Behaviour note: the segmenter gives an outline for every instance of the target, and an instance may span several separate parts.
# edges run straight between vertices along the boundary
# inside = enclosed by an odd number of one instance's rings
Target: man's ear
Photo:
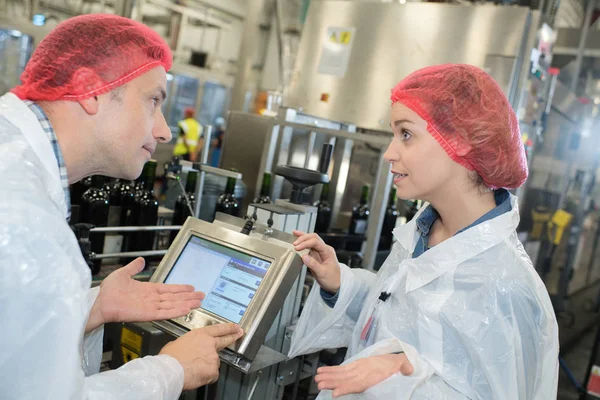
[[[98,113],[99,107],[99,100],[97,96],[95,96],[90,98],[77,100],[77,101],[80,105],[85,111],[88,115],[94,115]]]
[[[72,80],[73,86],[77,88],[80,93],[91,92],[99,86],[102,81],[97,75],[95,71],[86,67],[79,68],[73,75]],[[94,115],[98,112],[99,106],[98,97],[94,96],[83,100],[77,100],[86,113],[90,115]]]

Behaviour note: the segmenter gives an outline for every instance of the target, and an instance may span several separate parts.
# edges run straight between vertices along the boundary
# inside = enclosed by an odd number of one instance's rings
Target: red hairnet
[[[120,16],[100,14],[89,14],[71,18],[61,23],[42,40],[30,59],[21,77],[22,84],[11,90],[20,98],[36,101],[75,100],[88,98],[108,92],[159,66],[163,66],[165,70],[169,70],[172,63],[172,54],[167,44],[155,31],[140,23]]]
[[[401,81],[392,91],[391,99],[393,104],[399,102],[411,109],[427,122],[429,132],[453,160],[468,169],[476,171],[489,188],[517,188],[524,183],[528,175],[527,162],[516,115],[501,89],[492,77],[477,67],[466,65],[447,64],[425,68],[413,73]]]
[[[195,109],[190,107],[186,108],[185,107],[184,114],[184,118],[193,118],[195,115]]]

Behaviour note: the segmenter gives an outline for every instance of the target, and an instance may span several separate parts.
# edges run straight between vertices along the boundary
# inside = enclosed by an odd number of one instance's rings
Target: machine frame
[[[250,236],[194,218],[188,218],[177,237],[150,280],[152,282],[163,283],[174,266],[191,237],[195,236],[254,257],[265,259],[272,263],[247,308],[239,324],[244,331],[244,336],[227,348],[247,360],[254,360],[277,314],[281,308],[291,287],[302,270],[302,260],[291,244],[274,238],[265,239],[258,237]],[[158,327],[178,336],[189,330],[230,321],[209,311],[199,308],[191,311],[187,316],[165,321],[155,322]]]

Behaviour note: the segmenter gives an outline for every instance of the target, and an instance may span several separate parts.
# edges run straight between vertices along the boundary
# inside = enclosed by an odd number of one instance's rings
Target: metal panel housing
[[[191,237],[196,236],[251,255],[269,260],[272,264],[257,291],[239,325],[244,329],[244,337],[228,348],[249,360],[253,360],[263,342],[268,331],[276,315],[282,306],[290,288],[302,270],[302,261],[289,242],[296,239],[291,235],[287,234],[288,243],[272,238],[265,240],[264,235],[254,232],[250,236],[193,218],[188,218],[170,249],[151,278],[151,282],[164,282]],[[188,317],[176,318],[172,321],[188,329],[200,328],[208,325],[229,322],[224,318],[200,308],[191,311]],[[277,235],[284,236],[283,232]]]
[[[482,67],[492,67],[499,63],[490,64],[490,56],[515,60],[509,64],[510,72],[504,71],[506,63],[501,63],[503,71],[487,71],[493,76],[497,75],[514,107],[522,69],[528,65],[528,55],[530,51],[532,12],[526,7],[467,6],[427,3],[374,3],[339,1],[324,1],[311,3],[289,92],[283,101],[286,106],[301,110],[305,113],[338,121],[348,122],[365,129],[389,130],[390,89],[403,78],[421,67],[446,63],[464,63]],[[343,78],[318,73],[323,45],[330,27],[356,28],[348,68]],[[326,101],[322,100],[322,94],[330,95]],[[505,82],[508,75],[512,82]]]

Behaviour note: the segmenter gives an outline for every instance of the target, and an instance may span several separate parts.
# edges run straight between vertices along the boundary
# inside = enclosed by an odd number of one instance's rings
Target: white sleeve
[[[341,263],[340,268],[340,288],[337,300],[333,308],[326,305],[320,294],[320,287],[316,282],[309,295],[301,315],[296,325],[288,357],[294,357],[301,354],[307,354],[324,349],[345,347],[349,345],[358,315],[362,309],[364,300],[370,289],[376,283],[376,274],[362,269],[352,269]]]
[[[398,400],[470,400],[470,398],[459,392],[445,382],[442,378],[437,375],[431,365],[419,355],[414,347],[395,338],[380,341],[365,349],[356,355],[344,361],[342,365],[350,364],[362,358],[400,352],[404,352],[413,366],[413,373],[409,376],[405,376],[399,373],[392,375],[387,379],[361,393],[345,396],[344,399],[353,400],[379,400],[383,399]],[[318,396],[317,400],[332,400],[332,390],[323,390]]]
[[[90,376],[99,372],[102,357],[103,343],[104,325],[102,325],[84,335],[83,343],[82,366],[86,376]],[[88,315],[99,293],[100,287],[90,288],[88,295]]]
[[[520,282],[513,282],[509,290],[498,290],[492,285],[480,285],[473,291],[473,282],[469,281],[467,289],[461,289],[462,282],[458,281],[455,292],[442,309],[441,318],[445,321],[443,342],[444,346],[442,370],[438,372],[425,357],[418,354],[415,348],[397,339],[382,341],[349,360],[372,355],[403,351],[415,368],[413,375],[407,377],[397,374],[366,391],[364,399],[381,398],[398,400],[409,399],[414,400],[431,399],[450,400],[463,399],[498,400],[543,400],[556,398],[558,379],[558,334],[553,312],[527,285]],[[397,347],[390,347],[384,350],[375,351],[387,342],[392,343]]]
[[[94,375],[85,379],[84,388],[85,399],[94,400],[114,399],[118,400],[135,399],[142,400],[165,399],[178,399],[183,387],[184,377],[184,370],[178,361],[167,355],[158,356],[149,356],[139,359],[132,360],[116,370],[108,371]]]
[[[396,374],[360,395],[356,399],[424,400],[428,399],[451,400],[473,399],[484,400],[543,400],[556,398],[558,379],[558,338],[555,320],[551,309],[545,309],[530,288],[520,282],[514,282],[509,290],[495,290],[492,286],[480,285],[473,291],[473,283],[469,280],[469,290],[462,290],[457,283],[457,290],[441,310],[441,318],[445,321],[443,341],[444,347],[442,369],[436,370],[426,356],[419,354],[415,348],[397,338],[382,340],[343,363],[348,364],[360,358],[403,351],[415,369],[411,376]],[[321,399],[328,398],[325,392]],[[440,359],[435,364],[440,365]]]
[[[4,192],[0,183],[0,218],[3,222],[0,226],[0,319],[3,325],[0,335],[0,391],[3,400],[72,399],[178,399],[183,385],[183,368],[176,360],[166,355],[136,360],[116,370],[85,377],[85,373],[98,368],[101,349],[101,332],[93,332],[84,339],[84,330],[89,313],[90,295],[90,272],[81,255],[79,247],[72,232],[59,212],[48,205],[48,199],[33,190],[24,192],[17,190]],[[82,363],[88,363],[84,369]]]
[[[476,290],[462,290],[456,283],[456,291],[441,311],[442,317],[447,323],[444,329],[444,377],[458,390],[473,398],[495,400],[511,399],[520,400],[556,398],[558,379],[558,328],[549,300],[540,299],[527,283],[515,280],[508,289],[491,285],[479,285]],[[471,365],[469,370],[463,370],[465,365]],[[467,310],[459,304],[468,304]],[[453,377],[453,371],[462,372]]]

